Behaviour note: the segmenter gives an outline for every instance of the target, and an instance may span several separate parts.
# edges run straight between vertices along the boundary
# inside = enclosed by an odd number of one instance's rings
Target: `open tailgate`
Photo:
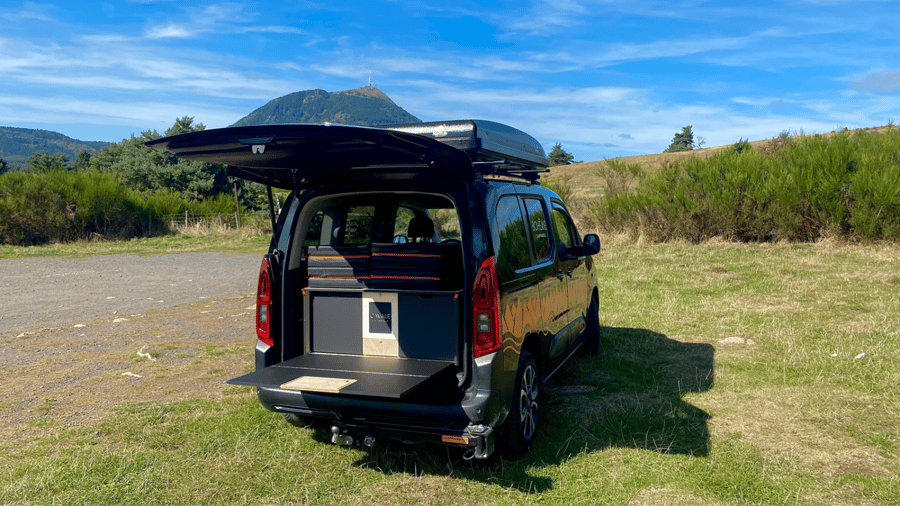
[[[353,355],[323,354],[306,354],[228,381],[232,384],[287,390],[387,398],[399,398],[410,392],[431,378],[453,365],[453,361],[406,359]]]
[[[204,130],[148,141],[146,145],[188,159],[228,165],[230,175],[280,188],[293,189],[301,182],[324,178],[333,181],[364,173],[371,177],[396,179],[448,175],[458,178],[471,179],[477,173],[473,163],[503,162],[521,167],[546,167],[549,163],[540,144],[528,134],[502,124],[480,120],[456,121],[387,126],[379,128],[333,125],[295,124],[251,126]]]
[[[388,174],[396,170],[412,168],[432,175],[451,166],[459,170],[458,161],[471,166],[470,160],[463,152],[439,141],[414,134],[375,128],[327,125],[290,124],[286,125],[267,125],[213,129],[167,137],[147,142],[148,146],[167,151],[179,157],[211,163],[226,164],[230,175],[281,188],[293,189],[298,181],[321,176],[334,179],[344,177],[341,172],[357,172],[365,170]]]

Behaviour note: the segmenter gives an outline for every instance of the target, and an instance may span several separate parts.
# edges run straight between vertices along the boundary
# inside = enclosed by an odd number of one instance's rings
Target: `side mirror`
[[[586,234],[583,241],[584,254],[587,256],[594,255],[600,252],[601,246],[599,236],[596,234]]]

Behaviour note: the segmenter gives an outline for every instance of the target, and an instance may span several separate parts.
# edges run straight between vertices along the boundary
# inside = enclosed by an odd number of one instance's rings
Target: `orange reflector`
[[[469,444],[469,437],[454,436],[446,435],[442,435],[442,442],[445,443],[465,445]]]

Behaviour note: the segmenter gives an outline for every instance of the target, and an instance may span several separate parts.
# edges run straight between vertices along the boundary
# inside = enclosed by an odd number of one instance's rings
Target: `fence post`
[[[189,226],[188,225],[188,212],[186,209],[185,214],[185,227]]]
[[[234,182],[233,185],[236,208],[235,216],[236,218],[236,228],[241,229],[240,212],[240,208],[238,196],[238,186],[237,182]]]

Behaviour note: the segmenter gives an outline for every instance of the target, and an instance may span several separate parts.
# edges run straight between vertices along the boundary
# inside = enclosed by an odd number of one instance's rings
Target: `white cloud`
[[[852,84],[855,89],[863,92],[890,93],[900,93],[900,71],[893,71],[883,70],[885,71],[874,72],[856,80]]]
[[[178,39],[197,38],[207,34],[275,33],[280,34],[305,34],[305,31],[289,25],[248,25],[258,18],[258,14],[247,10],[240,4],[223,3],[211,5],[201,9],[190,9],[180,17],[190,18],[186,23],[174,23],[170,22],[151,26],[145,30],[145,37],[152,39],[164,39],[171,38]]]
[[[34,21],[50,22],[54,20],[48,13],[54,6],[47,4],[38,4],[31,2],[24,2],[21,8],[17,9],[4,9],[0,10],[0,19],[10,22],[16,23]]]
[[[30,122],[62,123],[66,122],[93,123],[106,125],[137,126],[141,129],[167,127],[173,123],[174,119],[185,115],[194,116],[209,127],[227,126],[248,113],[212,104],[198,104],[187,97],[179,102],[138,101],[127,103],[115,101],[38,97],[40,98],[0,96],[0,123],[15,123],[21,121],[22,111],[27,111]]]
[[[198,32],[181,25],[170,24],[163,26],[156,26],[148,28],[145,33],[145,36],[151,39],[176,38],[192,38],[199,34]]]

